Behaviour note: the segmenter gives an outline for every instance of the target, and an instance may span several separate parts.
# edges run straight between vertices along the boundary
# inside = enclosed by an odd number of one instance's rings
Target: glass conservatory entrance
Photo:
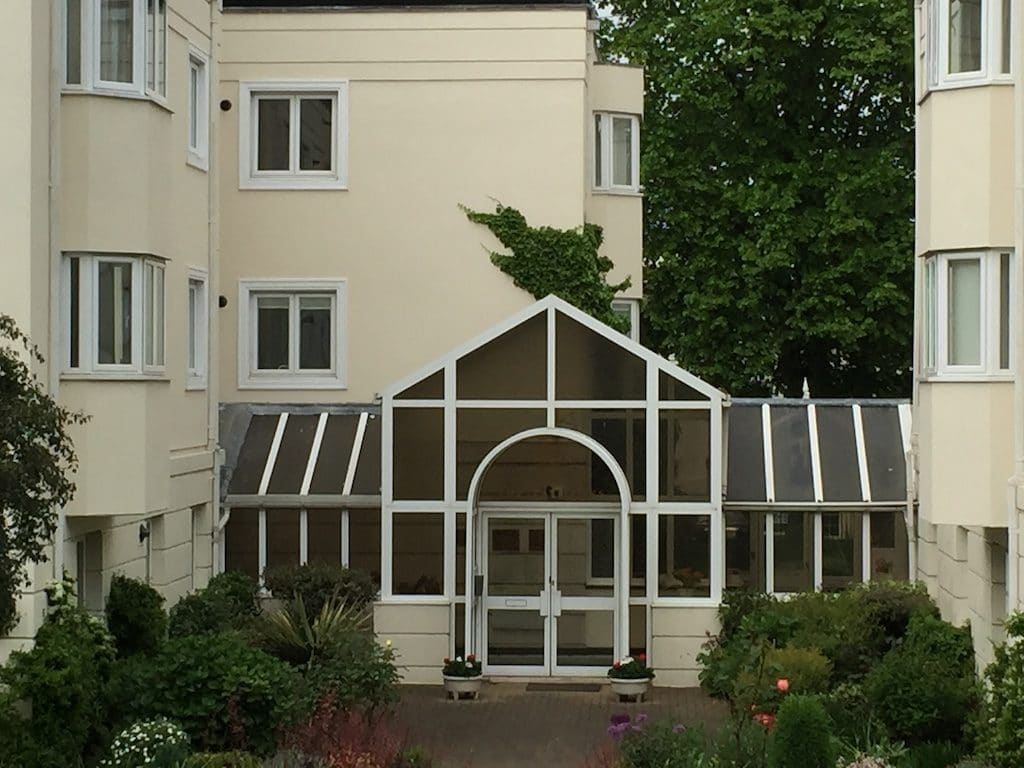
[[[618,655],[615,648],[618,611],[615,569],[618,563],[619,541],[618,513],[593,513],[581,508],[563,512],[484,512],[481,517],[485,542],[483,605],[483,664],[490,675],[602,675]]]

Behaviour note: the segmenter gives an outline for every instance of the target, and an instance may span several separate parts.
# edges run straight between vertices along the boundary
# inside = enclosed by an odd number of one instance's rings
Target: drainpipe
[[[1021,374],[1021,366],[1024,362],[1024,325],[1021,321],[1022,298],[1024,298],[1024,131],[1024,92],[1021,75],[1024,64],[1024,19],[1021,14],[1012,14],[1012,69],[1014,73],[1014,238],[1015,252],[1012,296],[1016,298],[1014,324],[1014,419],[1014,477],[1010,479],[1008,507],[1008,543],[1006,585],[1007,597],[1007,614],[1017,609],[1019,597],[1019,580],[1018,503],[1018,489],[1024,481],[1024,380]]]
[[[211,510],[211,576],[223,570],[219,544],[230,509],[220,518],[221,474],[225,454],[219,445],[219,346],[219,301],[220,291],[219,268],[219,178],[218,104],[220,23],[219,12],[220,2],[210,2],[209,7],[210,50],[208,60],[208,127],[207,159],[208,199],[208,262],[207,289],[208,319],[206,361],[207,380],[208,430],[207,449],[213,453],[213,468]]]
[[[48,118],[49,125],[48,140],[49,163],[48,172],[48,224],[49,296],[47,387],[50,396],[58,403],[60,394],[61,348],[61,303],[60,298],[61,261],[59,219],[61,130],[61,91],[62,73],[61,69],[63,36],[61,25],[63,17],[63,3],[59,0],[51,0],[49,25],[50,37],[49,103]],[[65,563],[64,550],[67,529],[66,510],[60,506],[57,510],[57,523],[53,541],[53,576],[56,581],[62,578]]]

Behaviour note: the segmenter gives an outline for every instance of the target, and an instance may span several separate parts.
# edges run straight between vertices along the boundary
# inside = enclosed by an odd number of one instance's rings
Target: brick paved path
[[[708,698],[698,689],[655,688],[648,703],[619,704],[605,685],[599,693],[527,692],[525,683],[485,683],[479,701],[447,701],[440,686],[403,686],[397,720],[401,729],[408,732],[409,743],[423,747],[447,768],[580,768],[586,756],[608,743],[606,728],[611,714],[626,712],[633,714],[646,713],[651,719],[666,719],[689,725],[702,722],[710,733],[725,719],[725,706]]]

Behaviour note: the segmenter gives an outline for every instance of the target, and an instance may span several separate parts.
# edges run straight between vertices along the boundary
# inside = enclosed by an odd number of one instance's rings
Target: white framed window
[[[924,7],[925,19],[926,83],[927,87],[937,87],[975,84],[982,80],[1010,81],[1012,69],[1012,0],[927,0]]]
[[[148,96],[162,101],[166,96],[167,0],[65,0],[63,31],[64,87],[73,90],[89,90],[113,94]]]
[[[165,361],[165,267],[162,261],[151,257],[83,253],[66,255],[64,261],[63,302],[65,337],[65,370],[71,373],[124,374],[163,373]]]
[[[345,389],[345,349],[346,284],[344,280],[249,280],[240,282],[239,388],[296,389]]]
[[[615,191],[638,192],[640,188],[639,173],[639,118],[634,115],[598,112],[594,114],[594,188],[603,191]]]
[[[1012,251],[1007,249],[934,254],[925,260],[923,272],[923,315],[921,319],[921,365],[925,376],[964,377],[1008,376],[1014,368],[1012,330],[1016,313],[1016,300],[1012,290]]]
[[[634,341],[639,342],[640,320],[640,303],[638,299],[616,299],[612,301],[612,310],[616,313],[626,318],[629,323],[629,329],[626,335]]]
[[[347,185],[347,82],[287,82],[242,83],[240,87],[240,187],[248,189],[345,189]]]
[[[205,272],[198,270],[190,270],[188,281],[187,304],[186,313],[187,317],[186,340],[186,368],[187,374],[186,389],[205,389],[207,382],[207,367],[209,328],[208,321],[208,278]]]
[[[190,46],[188,61],[187,86],[187,157],[188,163],[202,170],[207,170],[208,166],[209,122],[209,89],[208,60],[205,54]]]

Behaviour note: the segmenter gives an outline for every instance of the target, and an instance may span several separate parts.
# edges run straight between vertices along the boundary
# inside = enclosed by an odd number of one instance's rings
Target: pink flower
[[[621,667],[621,662],[619,661],[615,661],[613,665],[613,667],[617,669]]]
[[[781,678],[777,680],[776,686],[779,692],[785,693],[789,690],[790,684],[788,679],[784,678]]]

